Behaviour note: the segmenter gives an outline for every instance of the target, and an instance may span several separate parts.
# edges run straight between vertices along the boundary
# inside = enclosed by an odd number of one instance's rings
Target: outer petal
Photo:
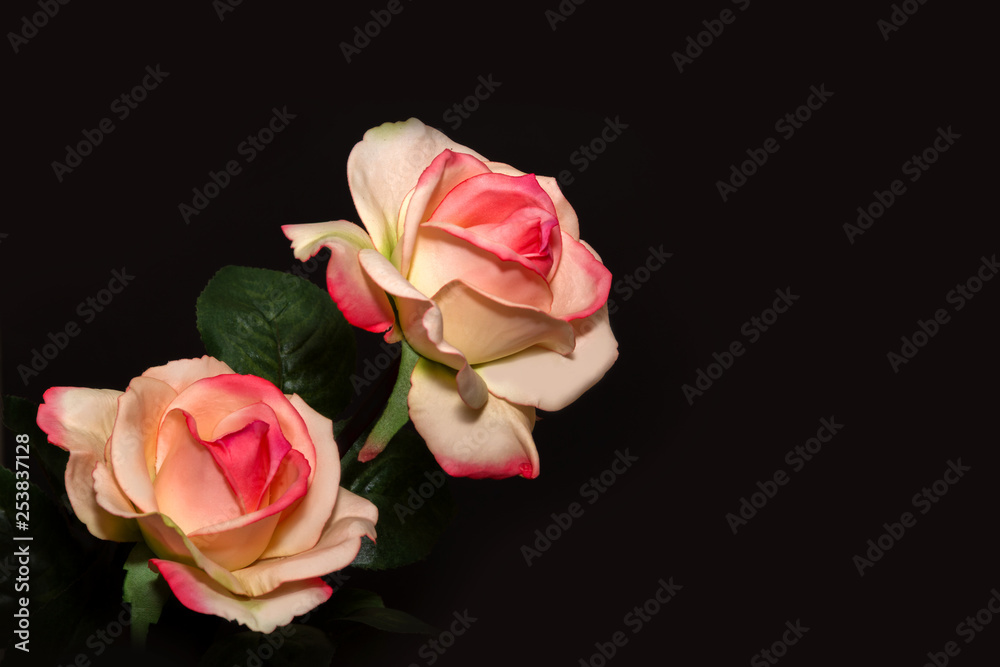
[[[331,254],[327,268],[327,287],[330,294],[347,320],[352,324],[368,331],[383,332],[392,326],[394,319],[392,308],[383,290],[363,272],[358,261],[358,253],[363,249],[375,249],[371,239],[358,225],[344,221],[313,224],[286,225],[281,228],[291,241],[296,258],[303,261],[316,254],[323,247],[330,248]]]
[[[574,240],[564,233],[563,238],[563,255],[558,269],[550,282],[553,298],[551,312],[553,316],[567,321],[590,316],[606,303],[611,288],[612,278],[610,271],[602,264],[593,249],[584,242]]]
[[[571,323],[576,335],[576,348],[571,354],[563,355],[537,347],[533,347],[511,356],[475,367],[494,394],[518,404],[530,405],[548,411],[558,410],[570,404],[601,379],[618,357],[617,342],[610,328],[607,305],[590,316]]]
[[[171,589],[183,605],[199,613],[210,614],[237,621],[253,631],[271,633],[279,626],[288,624],[294,617],[304,614],[329,599],[334,590],[321,579],[315,578],[288,583],[268,594],[251,598],[237,597],[200,570],[183,564],[161,559],[150,559],[150,567],[163,575]]]
[[[169,404],[177,395],[176,391],[164,381],[147,376],[140,376],[131,381],[127,391],[119,399],[118,411],[110,442],[109,457],[113,472],[124,493],[140,512],[154,512],[158,510],[152,482],[159,424]]]
[[[361,220],[371,236],[376,250],[387,257],[391,257],[397,238],[400,207],[406,194],[415,187],[422,172],[445,149],[468,154],[485,161],[481,155],[452,141],[442,133],[425,125],[414,117],[404,122],[385,123],[366,132],[362,141],[356,144],[349,157],[347,166],[348,180],[353,199]]]
[[[233,573],[250,595],[259,596],[274,590],[286,582],[308,579],[342,569],[352,562],[360,549],[362,535],[374,540],[376,536],[375,524],[378,517],[378,510],[371,502],[341,487],[333,514],[329,517],[319,541],[312,549],[286,558],[262,560]]]
[[[112,432],[120,391],[88,388],[55,387],[45,391],[43,404],[38,408],[37,423],[48,436],[51,443],[70,452],[65,478],[66,490],[75,514],[87,527],[92,534],[101,539],[116,541],[133,541],[139,538],[135,521],[123,519],[105,510],[98,501],[95,489],[94,476],[97,465],[106,471],[104,450],[106,443]]]
[[[533,478],[539,474],[538,454],[531,434],[535,419],[534,408],[512,404],[491,394],[482,409],[474,410],[462,401],[454,388],[454,375],[450,369],[425,359],[419,359],[411,376],[411,387],[408,397],[409,414],[415,426],[444,470],[454,476],[504,478],[516,475]]]
[[[163,381],[179,393],[198,380],[223,374],[230,374],[235,373],[228,365],[221,361],[207,355],[200,358],[178,360],[172,361],[162,366],[150,368],[142,374],[142,377],[154,378]]]

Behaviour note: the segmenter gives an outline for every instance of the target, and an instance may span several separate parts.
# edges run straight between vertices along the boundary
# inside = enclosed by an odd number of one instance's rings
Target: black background
[[[319,3],[243,3],[221,17],[210,2],[153,9],[125,2],[65,5],[17,52],[5,45],[7,214],[1,228],[2,392],[39,400],[46,387],[64,385],[121,388],[148,367],[204,353],[195,328],[194,300],[213,273],[228,263],[286,270],[296,265],[281,224],[357,218],[346,183],[346,156],[369,127],[414,116],[488,157],[539,174],[572,173],[564,192],[579,214],[582,237],[598,250],[615,277],[613,325],[621,357],[604,379],[572,406],[543,418],[534,429],[543,471],[536,480],[452,480],[461,512],[428,561],[376,577],[358,573],[354,581],[377,589],[388,605],[445,628],[456,610],[479,619],[435,665],[578,665],[621,629],[629,640],[607,664],[747,664],[797,620],[810,629],[780,662],[789,665],[862,664],[921,665],[948,641],[960,642],[953,665],[989,665],[1000,652],[1000,622],[965,644],[955,625],[984,607],[1000,577],[996,552],[997,280],[958,310],[945,297],[998,251],[995,208],[986,204],[996,176],[992,125],[979,121],[992,106],[982,12],[929,1],[885,40],[877,24],[894,11],[888,2],[847,9],[836,4],[703,2],[655,8],[591,0],[551,27],[556,0],[531,7],[402,1],[402,10],[348,63],[341,49],[385,2],[319,9]],[[905,511],[916,512],[917,523],[862,577],[852,560]],[[780,468],[791,479],[735,536],[725,518]],[[187,225],[177,208],[234,158],[244,170]],[[520,551],[574,501],[583,501],[584,514],[529,567]],[[781,146],[725,203],[715,185],[770,136]],[[853,245],[842,227],[899,178],[907,190]],[[61,183],[50,166],[107,116],[116,127]],[[375,665],[429,664],[419,652],[426,637],[382,634]],[[886,358],[941,307],[951,320],[896,373]],[[681,390],[737,339],[747,351],[691,405]],[[26,385],[17,369],[72,320],[82,331]],[[246,164],[236,148],[284,107],[296,117],[253,162]],[[844,428],[799,472],[783,458],[832,416]],[[910,501],[958,459],[972,469],[924,515]],[[591,506],[579,489],[624,450],[639,459]],[[636,634],[623,619],[670,578],[684,588]],[[157,65],[170,75],[123,121],[109,107]],[[741,333],[743,324],[772,305],[778,288],[800,297],[756,343]],[[673,58],[726,8],[736,19],[680,73]],[[914,183],[900,170],[948,127],[961,137]],[[76,308],[124,268],[135,279],[87,324]],[[776,121],[806,102],[812,85],[833,93],[789,139],[775,130]],[[599,136],[608,118],[626,127],[584,171],[572,154]],[[457,128],[443,114],[475,92],[481,75],[500,84]],[[38,5],[21,0],[4,4],[0,27],[17,32]],[[661,269],[643,273],[652,246],[674,254]],[[360,362],[378,353],[377,336],[358,332]],[[618,281],[648,278],[630,295]]]

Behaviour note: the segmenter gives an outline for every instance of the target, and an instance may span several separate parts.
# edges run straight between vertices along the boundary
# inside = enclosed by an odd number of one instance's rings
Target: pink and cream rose
[[[506,164],[491,161],[415,119],[373,127],[354,148],[347,162],[348,182],[363,228],[346,221],[283,226],[298,259],[305,261],[325,246],[332,252],[326,276],[330,294],[350,323],[372,332],[383,332],[390,343],[404,338],[421,356],[412,373],[408,405],[410,418],[444,470],[455,476],[504,478],[518,474],[531,479],[539,474],[539,458],[532,436],[536,409],[558,410],[573,402],[604,375],[617,358],[617,343],[610,329],[606,304],[612,278],[595,251],[580,239],[578,217],[553,178],[526,174]],[[363,461],[379,452],[362,450]]]
[[[131,381],[126,391],[57,386],[46,391],[36,421],[52,442],[70,453],[64,482],[74,512],[94,536],[111,541],[144,541],[156,555],[148,564],[163,575],[176,597],[189,609],[238,621],[254,631],[269,632],[327,600],[333,591],[320,577],[350,564],[360,549],[362,535],[375,539],[376,506],[340,486],[340,461],[330,422],[295,395],[287,396],[263,378],[236,374],[227,364],[207,356],[153,367]]]

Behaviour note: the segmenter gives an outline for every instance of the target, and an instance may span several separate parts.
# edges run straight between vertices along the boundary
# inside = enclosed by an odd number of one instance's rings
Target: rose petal
[[[200,570],[183,564],[161,559],[149,559],[151,569],[162,574],[173,592],[184,606],[199,613],[214,615],[241,623],[252,631],[269,633],[327,601],[334,590],[320,578],[315,578],[288,583],[268,594],[248,599],[235,596]]]
[[[459,370],[461,381],[458,386],[462,398],[470,407],[481,408],[487,392],[485,384],[471,368],[463,353],[444,339],[442,314],[439,308],[404,279],[386,258],[376,252],[365,250],[360,255],[362,266],[382,288],[393,295],[397,306],[401,326],[408,342],[419,354]]]
[[[219,436],[214,441],[203,441],[240,503],[242,514],[258,511],[263,501],[267,505],[267,491],[284,457],[292,449],[275,422],[273,428],[266,420],[252,419],[242,429]],[[265,410],[272,414],[264,416],[276,421],[272,411],[265,404],[259,403],[235,414],[243,419],[249,410],[255,413]]]
[[[116,541],[135,541],[139,532],[134,521],[125,520],[110,513],[101,506],[96,497],[94,475],[97,465],[105,469],[105,446],[113,428],[118,398],[123,392],[113,390],[65,387],[54,387],[45,392],[37,414],[37,424],[49,437],[49,442],[70,452],[65,475],[66,492],[75,514],[87,527],[92,534],[101,539]]]
[[[401,211],[405,210],[401,233],[402,244],[399,253],[399,267],[402,275],[409,275],[411,260],[415,255],[413,251],[421,221],[425,221],[451,191],[462,182],[474,176],[490,173],[485,164],[480,160],[468,154],[445,150],[440,153],[420,175],[412,192],[408,194]]]
[[[553,302],[550,312],[553,316],[567,321],[590,316],[606,303],[611,288],[612,278],[610,271],[602,264],[593,249],[584,242],[574,240],[563,233],[563,256],[558,269],[550,282],[550,286],[553,293]]]
[[[115,477],[124,493],[140,512],[156,512],[158,508],[152,482],[156,452],[159,423],[169,405],[177,396],[176,391],[164,381],[150,376],[140,376],[132,380],[126,392],[119,398],[118,411],[110,442],[110,461]]]
[[[561,230],[576,240],[580,238],[578,216],[562,192],[557,181],[554,177],[536,175],[535,177],[541,187],[549,197],[553,204]],[[504,174],[511,176],[521,176],[525,173],[505,163],[487,161],[486,165],[492,172]]]
[[[168,448],[161,444],[159,449],[168,451],[158,468],[153,486],[159,511],[171,518],[185,534],[190,534],[202,527],[209,526],[241,516],[242,512],[239,500],[210,451],[201,441],[196,431],[196,425],[192,416],[179,409],[171,409],[165,417],[160,428],[159,439],[161,443],[170,443]]]
[[[574,349],[574,335],[571,326],[562,320],[534,309],[507,303],[484,294],[461,281],[456,280],[443,287],[434,297],[434,302],[443,314],[443,339],[462,352],[471,364],[478,364],[505,357],[535,345],[539,345],[563,354],[569,354]]]
[[[576,348],[566,356],[536,346],[505,358],[477,366],[477,370],[486,382],[491,393],[515,403],[532,406],[549,411],[558,410],[570,404],[601,379],[618,357],[617,342],[610,328],[607,305],[585,319],[574,320],[571,324],[576,336]]]
[[[182,391],[197,380],[223,374],[230,374],[235,373],[228,365],[221,361],[207,355],[200,358],[178,360],[172,361],[165,365],[151,368],[144,372],[141,376],[157,379],[168,384],[178,393]]]
[[[304,421],[283,393],[271,382],[256,376],[232,374],[201,379],[192,384],[170,404],[164,412],[175,409],[181,409],[195,418],[199,437],[206,441],[214,439],[219,424],[234,413],[259,402],[266,403],[275,414],[280,431],[292,447],[303,454],[311,469],[315,470],[315,450]],[[157,464],[168,454],[169,442],[161,440],[160,449],[157,453]]]
[[[366,132],[362,141],[355,145],[348,159],[347,170],[349,187],[360,218],[371,237],[376,251],[387,257],[392,256],[398,233],[400,206],[408,192],[415,187],[421,174],[444,149],[471,155],[485,162],[481,155],[452,141],[442,133],[425,125],[414,117],[404,122],[385,123]]]
[[[409,414],[414,424],[438,462],[447,473],[454,476],[504,478],[516,475],[533,478],[539,474],[538,454],[531,434],[535,419],[534,408],[515,405],[490,394],[482,410],[474,410],[463,402],[454,388],[454,374],[450,369],[421,357],[411,376],[411,387],[408,397]]]
[[[289,398],[291,404],[302,417],[314,446],[315,461],[308,493],[295,505],[282,511],[282,518],[261,558],[275,558],[293,555],[312,548],[320,538],[326,521],[338,500],[338,493],[341,469],[338,448],[333,436],[332,421],[317,412],[296,394]]]
[[[291,242],[297,259],[304,261],[319,252],[322,247],[328,247],[331,252],[326,274],[328,291],[345,317],[352,325],[376,333],[387,330],[392,326],[394,319],[392,308],[384,292],[362,271],[358,262],[358,252],[363,249],[374,249],[371,239],[358,225],[344,221],[323,223],[291,225],[283,225],[282,229]]]
[[[434,294],[447,283],[459,279],[488,294],[548,312],[553,300],[553,295],[544,277],[520,258],[502,259],[501,254],[510,253],[509,249],[497,247],[483,249],[476,244],[495,245],[481,239],[466,240],[467,230],[446,224],[429,223],[422,226],[416,244],[416,252],[410,269],[409,280],[421,293]]]
[[[284,558],[262,560],[233,573],[250,595],[259,596],[274,590],[285,582],[306,579],[342,569],[352,562],[360,551],[362,537],[376,538],[375,524],[378,516],[378,509],[371,502],[341,487],[333,514],[329,517],[319,541],[312,549]]]

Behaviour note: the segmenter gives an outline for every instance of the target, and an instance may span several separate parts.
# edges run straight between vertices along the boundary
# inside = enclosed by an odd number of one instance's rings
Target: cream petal
[[[421,358],[413,370],[408,398],[409,414],[415,426],[440,465],[450,475],[477,478],[503,478],[518,475],[534,479],[539,473],[539,459],[531,433],[535,420],[534,408],[513,404],[490,394],[482,409],[471,409],[460,397],[455,389],[455,373],[443,365]]]
[[[505,358],[475,366],[493,394],[518,404],[529,405],[548,411],[558,410],[570,404],[602,378],[618,358],[618,346],[609,323],[607,305],[585,319],[574,320],[571,324],[576,336],[576,346],[572,353],[564,355],[538,347],[533,347]]]

